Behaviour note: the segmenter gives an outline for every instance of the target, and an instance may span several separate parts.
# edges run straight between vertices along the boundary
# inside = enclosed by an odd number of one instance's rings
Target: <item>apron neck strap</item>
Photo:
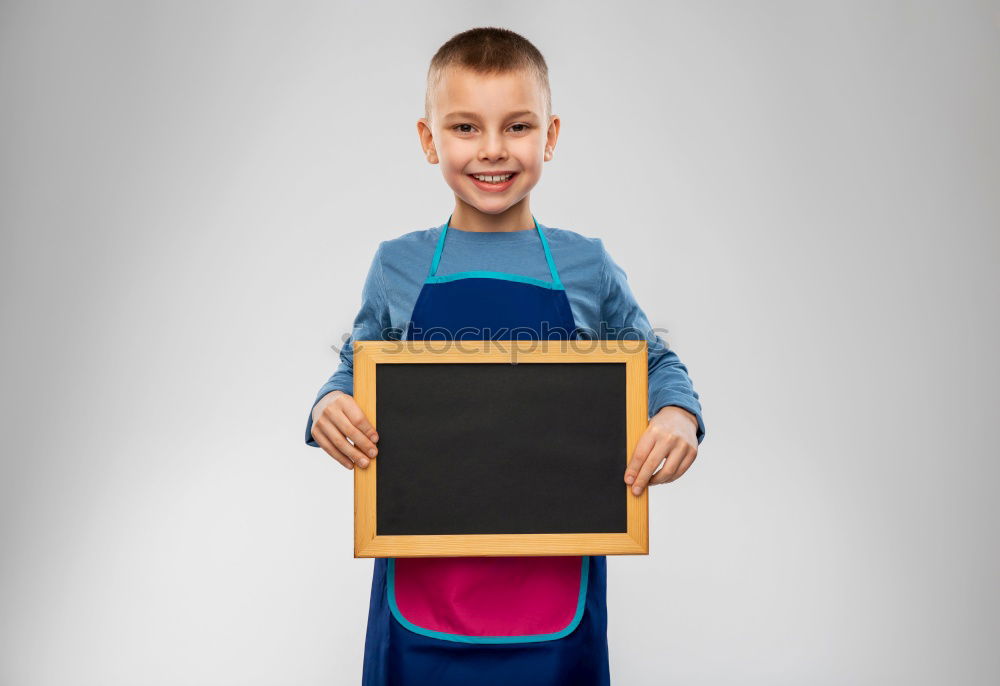
[[[532,219],[534,223],[536,231],[541,241],[546,260],[551,274],[553,285],[559,288],[563,287],[562,286],[554,261],[552,257],[549,245],[537,221],[532,213]],[[441,232],[433,258],[429,273],[429,277],[435,276],[443,251],[448,230],[452,216],[450,214],[448,219]]]

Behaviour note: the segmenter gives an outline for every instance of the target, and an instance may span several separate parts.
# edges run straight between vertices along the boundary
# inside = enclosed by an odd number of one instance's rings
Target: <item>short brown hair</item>
[[[527,70],[535,76],[542,89],[546,121],[552,112],[551,97],[547,65],[541,52],[529,41],[514,31],[497,27],[476,27],[455,35],[440,47],[432,58],[427,74],[427,86],[425,96],[425,117],[430,118],[431,91],[436,87],[445,68],[452,66],[460,66],[482,74],[498,74],[521,70]]]

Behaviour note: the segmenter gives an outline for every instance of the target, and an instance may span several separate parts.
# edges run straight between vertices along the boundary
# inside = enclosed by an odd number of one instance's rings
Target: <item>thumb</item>
[[[635,481],[639,472],[655,443],[655,439],[651,432],[649,432],[647,426],[647,430],[643,432],[638,441],[631,459],[625,473],[625,482],[630,485]]]

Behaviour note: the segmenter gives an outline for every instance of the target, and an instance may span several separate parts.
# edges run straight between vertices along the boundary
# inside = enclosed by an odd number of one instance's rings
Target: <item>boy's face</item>
[[[430,119],[422,118],[417,122],[421,143],[430,164],[441,164],[444,178],[460,200],[486,214],[499,214],[524,199],[540,179],[543,162],[551,159],[560,124],[558,117],[550,114],[546,121],[544,97],[536,78],[530,72],[522,71],[492,75],[479,74],[463,68],[449,66],[442,74],[437,88],[430,94]],[[477,180],[473,175],[513,175],[501,183]]]

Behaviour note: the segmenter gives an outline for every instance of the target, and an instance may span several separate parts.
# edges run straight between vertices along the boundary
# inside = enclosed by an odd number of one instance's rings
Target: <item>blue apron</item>
[[[610,682],[608,659],[605,556],[528,556],[518,557],[418,558],[375,558],[364,657],[362,686],[535,686],[607,686]],[[407,339],[485,340],[482,329],[488,329],[489,340],[579,338],[579,333],[543,231],[532,217],[552,276],[551,282],[509,273],[474,271],[436,276],[451,217],[441,232],[430,270],[418,297],[407,330]]]

